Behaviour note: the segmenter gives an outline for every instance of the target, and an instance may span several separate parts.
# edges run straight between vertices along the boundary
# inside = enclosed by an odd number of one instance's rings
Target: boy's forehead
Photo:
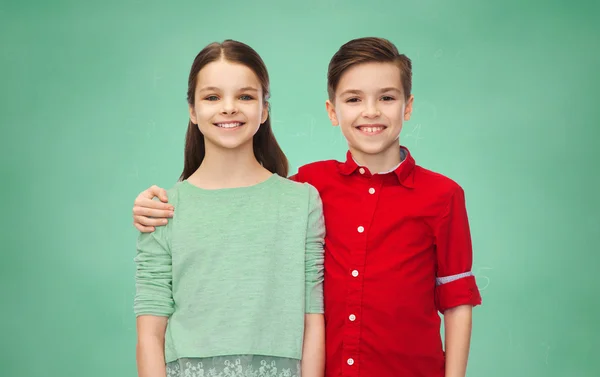
[[[369,62],[355,65],[351,67],[342,74],[337,89],[339,93],[348,90],[368,90],[388,88],[393,88],[402,91],[401,74],[400,69],[395,63],[389,62],[379,63],[381,62]]]

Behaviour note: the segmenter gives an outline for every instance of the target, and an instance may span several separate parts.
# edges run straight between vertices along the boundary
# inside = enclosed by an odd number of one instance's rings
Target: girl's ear
[[[268,119],[269,113],[269,106],[270,106],[269,102],[265,102],[263,108],[262,112],[261,121],[260,123],[263,124]]]
[[[329,100],[327,100],[326,103],[326,110],[333,126],[339,126],[339,122],[335,111],[335,107],[333,103]]]
[[[197,125],[198,123],[196,113],[193,105],[189,104],[188,103],[188,108],[190,116],[190,121],[191,119],[192,123]]]

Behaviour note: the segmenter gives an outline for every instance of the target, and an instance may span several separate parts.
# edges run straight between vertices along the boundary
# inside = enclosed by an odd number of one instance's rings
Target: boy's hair
[[[352,40],[342,45],[332,58],[329,64],[327,79],[328,82],[327,87],[329,99],[333,101],[335,97],[335,93],[340,80],[344,72],[355,65],[372,62],[376,62],[383,63],[388,62],[395,63],[400,70],[402,83],[405,99],[409,98],[411,94],[412,80],[412,64],[410,59],[405,55],[399,53],[395,45],[388,40],[383,38],[371,37],[365,37]]]
[[[233,40],[226,40],[221,43],[214,42],[202,49],[195,58],[189,73],[187,95],[187,101],[192,106],[195,101],[195,93],[198,75],[201,69],[208,64],[222,59],[229,62],[241,64],[251,69],[257,77],[262,86],[263,100],[266,106],[270,94],[269,75],[264,62],[257,52],[249,46],[241,42]],[[268,170],[285,178],[288,174],[288,159],[280,147],[272,131],[269,115],[266,121],[261,125],[253,138],[253,148],[256,159]],[[189,120],[184,155],[184,168],[179,180],[185,180],[198,169],[205,156],[205,147],[204,138],[197,125]]]

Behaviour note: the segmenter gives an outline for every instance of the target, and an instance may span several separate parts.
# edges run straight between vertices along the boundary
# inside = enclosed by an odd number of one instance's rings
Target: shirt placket
[[[360,187],[357,198],[360,205],[356,212],[353,227],[349,232],[353,232],[352,237],[356,240],[351,254],[348,275],[348,288],[347,295],[344,332],[343,359],[343,376],[359,376],[360,364],[360,337],[362,322],[362,307],[364,287],[365,264],[367,249],[367,243],[371,225],[382,183],[381,176],[372,176],[363,168],[359,168],[357,172],[363,176],[361,180],[363,184],[356,185]]]

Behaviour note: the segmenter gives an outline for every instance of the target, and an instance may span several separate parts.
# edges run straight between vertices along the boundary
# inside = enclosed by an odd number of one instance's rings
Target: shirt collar
[[[400,146],[401,157],[402,161],[395,167],[389,171],[374,173],[383,175],[392,173],[396,175],[400,183],[405,186],[410,188],[414,188],[413,176],[413,172],[415,165],[415,161],[407,147]],[[346,161],[339,164],[339,170],[342,175],[350,175],[356,172],[359,168],[363,168],[367,173],[371,174],[367,167],[361,166],[355,161],[349,149],[346,154]]]

